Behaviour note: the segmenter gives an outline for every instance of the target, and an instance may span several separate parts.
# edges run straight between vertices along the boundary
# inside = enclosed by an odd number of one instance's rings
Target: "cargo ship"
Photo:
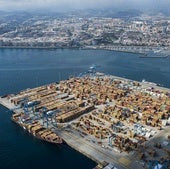
[[[49,129],[46,128],[41,125],[38,121],[34,120],[33,120],[28,116],[23,113],[17,113],[13,114],[11,119],[17,124],[22,127],[22,128],[30,133],[35,137],[39,139],[50,143],[57,144],[62,144],[63,142],[62,138],[61,138],[55,133]]]

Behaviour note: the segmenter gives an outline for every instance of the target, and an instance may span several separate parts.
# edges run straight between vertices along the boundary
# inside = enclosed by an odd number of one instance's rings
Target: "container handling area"
[[[12,111],[12,120],[31,133],[38,138],[52,143],[59,144],[64,142],[93,160],[97,163],[96,169],[122,169],[126,168],[133,169],[142,169],[146,168],[151,169],[166,169],[170,168],[170,89],[157,86],[151,83],[146,83],[134,81],[127,79],[95,72],[79,77],[73,77],[67,80],[60,81],[59,83],[53,83],[31,89],[27,89],[14,94],[10,94],[0,97],[0,103]]]

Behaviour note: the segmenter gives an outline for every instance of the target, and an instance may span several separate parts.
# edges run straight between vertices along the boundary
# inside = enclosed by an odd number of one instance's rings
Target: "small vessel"
[[[159,50],[155,50],[154,53],[158,53],[162,51],[161,49]]]
[[[157,86],[157,84],[152,82],[149,82],[144,79],[143,78],[142,83],[152,85]]]
[[[32,120],[32,119],[27,117],[27,116],[23,114],[25,113],[17,113],[13,114],[11,119],[16,123],[22,127],[22,128],[30,133],[35,137],[39,139],[50,143],[57,144],[62,144],[63,142],[63,140],[54,132],[49,129],[48,129],[44,127],[40,124],[39,123],[38,121]]]

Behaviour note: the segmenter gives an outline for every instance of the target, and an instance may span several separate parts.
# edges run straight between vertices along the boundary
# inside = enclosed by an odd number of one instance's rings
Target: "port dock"
[[[170,106],[170,89],[164,88],[150,82],[139,82],[115,76],[92,72],[87,75],[80,77],[71,78],[60,82],[42,86],[32,89],[26,89],[15,94],[11,94],[0,97],[0,104],[6,107],[17,115],[22,112],[25,115],[19,119],[22,121],[21,126],[26,123],[27,118],[38,121],[44,128],[49,129],[66,142],[70,146],[99,164],[97,168],[105,168],[106,165],[110,165],[116,169],[131,169],[136,168],[140,169],[147,168],[152,165],[155,166],[159,164],[165,167],[170,165]]]

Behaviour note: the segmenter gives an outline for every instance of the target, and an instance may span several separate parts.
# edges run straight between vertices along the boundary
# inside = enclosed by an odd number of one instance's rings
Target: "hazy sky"
[[[124,9],[128,9],[132,8],[139,9],[147,9],[145,10],[153,9],[157,9],[164,10],[162,9],[170,10],[170,0],[0,0],[0,10],[7,10],[5,9],[17,10],[32,9],[39,8],[66,9],[75,9],[94,8],[99,8],[110,7]]]

